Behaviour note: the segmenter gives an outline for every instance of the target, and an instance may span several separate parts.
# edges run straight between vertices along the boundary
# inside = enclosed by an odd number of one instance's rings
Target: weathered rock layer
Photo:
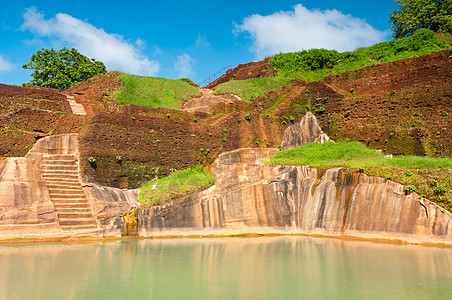
[[[83,183],[79,174],[78,134],[66,134],[43,138],[38,141],[24,158],[6,158],[0,166],[0,238],[33,237],[43,237],[86,234],[98,234],[98,219],[124,215],[133,207],[138,206],[136,200],[137,192],[97,186],[89,186]]]
[[[205,234],[212,234],[267,232],[313,234],[322,234],[336,236],[353,236],[357,237],[395,239],[407,241],[452,244],[452,214],[414,193],[405,196],[403,185],[381,178],[367,176],[363,174],[349,174],[338,168],[329,169],[325,171],[305,166],[272,166],[262,164],[276,151],[271,149],[241,149],[221,154],[211,171],[216,178],[216,185],[208,190],[191,195],[166,206],[138,210],[138,233],[145,236],[155,235],[192,234],[201,231]]]

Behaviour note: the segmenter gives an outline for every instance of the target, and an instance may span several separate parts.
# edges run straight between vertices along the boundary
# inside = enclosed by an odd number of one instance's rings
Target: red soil
[[[383,149],[386,153],[403,154],[452,155],[452,76],[452,64],[449,50],[437,53],[366,68],[329,77],[322,81],[309,83],[302,80],[294,80],[290,86],[268,93],[252,102],[236,101],[214,101],[209,110],[203,106],[203,111],[192,112],[130,105],[118,105],[114,99],[114,91],[122,87],[117,73],[110,73],[79,84],[63,92],[51,89],[14,87],[0,84],[0,156],[24,156],[38,138],[51,134],[68,133],[79,133],[82,174],[86,180],[112,186],[135,188],[150,179],[166,175],[176,169],[182,169],[200,164],[210,165],[219,153],[241,147],[276,147],[281,142],[284,129],[303,116],[308,108],[316,114],[323,128],[331,138],[338,140],[348,138],[364,142],[375,148]],[[241,65],[230,71],[214,84],[233,78],[240,79],[275,75],[271,70],[271,60]],[[84,116],[72,114],[64,95],[75,95],[76,102],[83,103],[88,114]],[[90,156],[96,157],[96,169],[87,162]]]
[[[267,77],[271,77],[276,75],[276,71],[272,69],[271,65],[272,63],[270,58],[261,61],[238,65],[235,69],[230,69],[222,76],[205,87],[211,89],[220,84],[228,81],[233,79],[236,80],[242,80],[256,78]]]

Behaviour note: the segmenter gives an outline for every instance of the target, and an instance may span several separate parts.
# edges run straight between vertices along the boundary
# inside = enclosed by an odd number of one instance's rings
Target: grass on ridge
[[[327,167],[340,166],[356,168],[363,167],[387,167],[420,169],[433,168],[437,169],[442,168],[452,168],[452,158],[435,158],[411,156],[397,157],[390,159],[386,159],[380,154],[374,150],[369,148],[358,142],[342,141],[341,142],[320,144],[315,143],[278,152],[267,164],[284,164],[307,165],[314,167]]]
[[[215,87],[216,94],[224,94],[231,93],[240,96],[242,100],[247,101],[254,101],[257,97],[262,96],[264,92],[281,89],[285,85],[289,85],[291,79],[284,77],[279,76],[277,77],[273,77],[259,78],[243,80],[231,80],[227,82],[221,84]]]
[[[368,175],[386,178],[405,185],[409,192],[415,191],[422,196],[432,201],[451,212],[452,212],[452,158],[435,158],[411,156],[397,157],[390,159],[385,159],[382,155],[358,142],[350,142],[345,141],[337,143],[312,144],[282,151],[277,153],[267,164],[309,165],[311,167],[345,167],[351,172],[359,171]]]
[[[115,97],[119,104],[133,104],[154,107],[160,107],[172,109],[179,109],[183,100],[186,100],[192,97],[200,96],[200,92],[199,90],[183,80],[174,80],[162,78],[152,77],[138,76],[122,73],[119,77],[122,81],[124,86],[120,91],[116,92]]]
[[[197,167],[175,172],[174,174],[158,180],[153,180],[146,183],[141,187],[138,201],[142,204],[152,206],[161,205],[185,196],[191,193],[206,189],[214,184],[214,177],[204,169],[203,165],[198,165]]]
[[[422,29],[415,32],[412,36],[385,42],[378,43],[368,47],[359,48],[355,51],[339,53],[337,50],[315,49],[305,50],[300,52],[284,53],[277,54],[272,57],[272,66],[280,75],[292,78],[301,78],[310,81],[317,81],[321,80],[327,76],[354,70],[370,66],[435,52],[452,48],[448,41],[451,41],[450,36],[436,34],[432,30]]]

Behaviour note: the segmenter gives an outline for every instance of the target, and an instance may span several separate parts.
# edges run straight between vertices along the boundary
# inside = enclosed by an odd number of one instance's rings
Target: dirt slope
[[[176,169],[183,169],[201,163],[208,167],[219,153],[243,147],[276,147],[281,143],[283,131],[286,127],[299,120],[309,109],[317,116],[324,131],[334,140],[347,139],[358,140],[389,153],[444,156],[452,154],[452,61],[449,50],[436,53],[366,68],[329,77],[322,81],[309,83],[302,80],[293,80],[291,85],[276,91],[270,92],[252,102],[246,102],[233,99],[203,103],[190,100],[185,105],[201,109],[175,110],[128,105],[118,105],[114,99],[114,91],[123,87],[116,72],[110,73],[79,84],[63,92],[49,89],[25,88],[0,85],[0,156],[24,156],[38,138],[52,134],[67,133],[79,133],[82,174],[86,180],[110,186],[135,188],[151,178],[164,176]],[[268,70],[272,62],[264,61],[239,66],[229,73],[230,78],[239,79],[274,75]],[[84,105],[87,115],[72,114],[65,95],[73,95],[76,101]],[[96,165],[92,166],[87,160],[91,157],[96,158]]]

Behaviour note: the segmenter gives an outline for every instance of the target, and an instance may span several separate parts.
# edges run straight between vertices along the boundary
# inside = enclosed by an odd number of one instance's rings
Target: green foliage
[[[94,59],[90,59],[83,55],[73,48],[71,49],[63,48],[58,51],[51,49],[45,49],[43,48],[31,56],[31,61],[23,66],[24,69],[31,69],[35,71],[31,74],[32,80],[27,85],[41,86],[63,90],[68,88],[75,84],[96,76],[101,75],[106,73],[105,65],[101,62]]]
[[[446,186],[442,185],[438,186],[437,185],[434,189],[434,191],[435,195],[439,196],[443,196],[447,191],[447,190]]]
[[[242,100],[246,101],[250,101],[254,100],[258,97],[263,95],[265,92],[279,89],[286,85],[290,84],[290,79],[284,77],[278,76],[280,77],[259,78],[243,80],[231,80],[227,82],[223,83],[219,85],[215,88],[216,94],[226,94],[230,93],[238,95]]]
[[[413,193],[411,192],[416,192],[416,187],[412,185],[408,185],[406,186],[405,187],[405,193],[408,194]]]
[[[250,113],[246,113],[245,115],[245,119],[248,121],[252,120],[251,119],[251,114]]]
[[[330,68],[337,64],[342,55],[338,51],[334,50],[318,49],[311,49],[309,50],[304,50],[299,52],[295,52],[275,55],[272,59],[272,67],[288,76],[292,76],[301,70],[306,71],[313,71],[321,69]]]
[[[143,204],[152,206],[156,205],[160,205],[185,196],[189,194],[209,187],[214,184],[214,177],[204,169],[201,165],[194,168],[189,168],[185,170],[176,172],[170,176],[157,180],[147,182],[141,187],[138,201]]]
[[[138,76],[122,73],[119,77],[122,81],[124,86],[121,90],[115,93],[115,98],[119,104],[132,104],[155,107],[160,107],[174,109],[179,109],[183,100],[186,100],[192,97],[200,96],[200,90],[181,80],[175,80],[152,77]]]
[[[363,166],[372,167],[379,167],[414,168],[426,169],[431,168],[435,169],[444,168],[452,168],[452,158],[432,158],[413,156],[408,156],[386,159],[382,155],[358,142],[343,141],[336,143],[331,143],[319,144],[315,143],[278,152],[269,162],[271,164],[285,164],[308,165],[315,167],[324,167],[341,166],[359,168]]]
[[[410,36],[417,30],[423,28],[429,29],[436,32],[452,33],[452,0],[394,0],[401,6],[390,14],[389,22],[392,22],[392,29],[394,38],[398,38]]]
[[[347,52],[339,53],[334,50],[316,49],[306,50],[299,52],[279,54],[272,57],[272,67],[282,76],[292,78],[301,78],[310,81],[315,81],[322,80],[324,77],[373,65],[380,63],[388,62],[452,48],[446,41],[439,40],[433,31],[424,29],[416,31],[413,35],[409,37],[391,41],[378,43],[372,46],[359,49],[353,52]],[[309,62],[311,58],[314,62]],[[351,93],[355,92],[351,89]]]
[[[92,164],[96,163],[96,159],[93,157],[89,157],[88,160],[89,163]]]

